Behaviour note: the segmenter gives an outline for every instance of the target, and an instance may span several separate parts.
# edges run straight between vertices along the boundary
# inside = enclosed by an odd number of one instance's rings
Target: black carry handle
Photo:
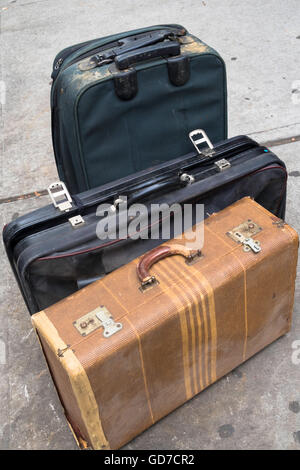
[[[117,67],[121,70],[127,69],[132,65],[136,63],[160,57],[167,57],[180,55],[180,44],[176,41],[165,41],[153,45],[137,49],[130,52],[124,53],[115,57],[115,63]]]
[[[129,36],[119,40],[120,47],[114,48],[115,55],[119,55],[148,46],[153,45],[168,39],[172,39],[182,35],[182,31],[172,31],[163,29],[161,30],[148,32],[144,34],[140,34],[133,36]]]

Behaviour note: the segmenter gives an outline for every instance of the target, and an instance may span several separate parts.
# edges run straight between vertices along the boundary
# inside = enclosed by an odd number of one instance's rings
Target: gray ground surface
[[[261,143],[300,135],[300,80],[299,63],[300,41],[300,2],[296,0],[267,1],[225,0],[188,1],[84,0],[0,0],[1,40],[0,80],[6,84],[6,103],[1,95],[1,199],[41,190],[57,178],[50,140],[49,77],[53,56],[65,46],[88,39],[140,26],[161,23],[181,23],[220,52],[227,63],[229,99],[229,136],[245,133],[255,136]],[[293,342],[300,339],[300,285],[297,281],[293,327],[291,332],[131,442],[126,449],[300,449],[300,366],[292,362]],[[29,316],[1,246],[0,363],[0,449],[76,449],[32,329]],[[288,186],[287,222],[300,231],[300,141],[277,146],[273,149],[286,163],[290,174]],[[2,225],[18,216],[48,203],[48,197],[35,197],[1,204]]]

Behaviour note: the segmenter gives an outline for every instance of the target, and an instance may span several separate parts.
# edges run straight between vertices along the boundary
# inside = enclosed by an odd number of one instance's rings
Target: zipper
[[[158,183],[162,183],[173,178],[171,173],[171,178],[165,174],[173,172],[178,182],[178,177],[179,173],[189,170],[198,165],[213,162],[221,157],[225,157],[229,151],[234,153],[227,158],[231,158],[237,154],[249,150],[253,147],[258,147],[258,144],[245,136],[234,137],[234,142],[230,142],[214,146],[216,151],[213,157],[201,157],[197,154],[190,154],[186,157],[187,161],[186,163],[181,162],[171,165],[168,162],[163,170],[164,174],[160,177],[161,169],[154,172],[152,176],[146,174],[140,181],[135,184],[135,181],[125,183],[110,190],[104,190],[95,197],[85,199],[74,198],[79,200],[84,210],[107,201],[116,197],[124,191],[128,194],[127,186],[135,185],[129,195],[136,191],[146,189]],[[42,218],[38,219],[32,223],[24,224],[21,229],[12,234],[14,228],[12,225],[11,230],[5,230],[5,239],[10,241],[10,245],[14,244],[17,237],[20,241],[23,232],[30,228],[32,231],[24,236],[29,236],[39,230],[41,230],[44,223],[51,224],[48,226],[54,226],[58,224],[65,223],[67,219],[76,215],[80,215],[81,209],[75,206],[67,213],[56,213],[53,218]],[[150,177],[152,181],[149,181]]]
[[[103,248],[104,244],[84,250],[74,250],[70,253],[65,253],[61,255],[52,255],[43,250],[29,244],[25,250],[21,250],[17,260],[16,260],[11,263],[14,268],[15,262],[18,267],[18,271],[15,270],[17,279],[26,278],[26,269],[33,261],[39,260],[54,259],[74,255],[75,253],[80,254],[87,252],[91,252]],[[242,174],[238,179],[242,179],[247,176],[260,172],[272,169],[277,169],[286,172],[286,169],[279,163],[278,165],[277,161],[281,162],[276,156],[269,152],[268,158],[263,158],[262,164],[261,168],[257,168],[249,173]],[[21,290],[28,306],[33,305],[35,309],[37,307],[29,289],[19,281]],[[225,178],[222,184],[216,187],[220,187],[225,184],[230,184],[231,179]],[[121,240],[112,240],[108,242],[111,246],[113,243],[125,241],[123,239]],[[278,199],[278,205],[284,194],[284,187]],[[210,185],[208,185],[207,191],[210,191]],[[192,193],[190,197],[194,197]],[[64,248],[60,247],[60,251]],[[214,186],[215,190],[216,186]]]
[[[41,256],[35,259],[37,261],[44,261],[63,258],[79,255],[92,252],[101,249],[111,246],[124,241],[129,238],[129,234],[126,239],[121,239],[111,240],[107,242],[97,246],[85,249],[64,253],[57,255]],[[286,173],[286,169],[279,165],[270,165],[266,167],[258,170],[256,170],[251,173],[241,177],[241,179],[254,174],[272,169],[278,169]],[[151,224],[146,225],[148,226],[144,227],[139,231],[135,233],[143,233],[151,228]],[[285,186],[281,193],[278,197],[278,206],[282,199],[285,190]],[[160,219],[156,224],[160,224],[162,220]]]
[[[213,174],[217,172],[216,162],[220,159],[220,155],[210,158],[208,162],[207,160],[204,162],[209,164],[204,166],[201,171],[192,172],[191,175],[194,179],[196,181],[198,181],[207,177],[207,173],[211,173]],[[245,157],[249,152],[253,152],[252,158],[256,157],[254,156],[259,156],[262,150],[262,146],[257,148],[245,150],[241,153],[236,154],[236,153],[227,157],[229,162],[233,163],[241,158]],[[227,167],[229,168],[232,166],[230,165]]]
[[[28,266],[33,262],[38,260],[41,261],[49,259],[49,260],[68,256],[76,254],[83,254],[83,253],[95,251],[104,247],[104,244],[84,250],[74,250],[70,253],[66,253],[57,256],[49,254],[42,249],[38,249],[29,244],[27,249],[21,251],[18,257],[18,260],[11,258],[11,263],[20,287],[22,293],[29,310],[33,310],[38,311],[39,309],[34,299],[31,295],[31,292],[26,283],[25,284],[19,279],[27,279],[26,271]],[[287,172],[281,161],[271,152],[269,152],[268,158],[263,158],[262,166],[248,173],[242,175],[237,179],[242,179],[250,175],[253,175],[259,172],[267,171],[273,169],[277,169],[285,172],[286,177],[287,176]],[[284,194],[285,188],[284,186],[280,195],[278,198],[278,207]],[[111,240],[108,244],[125,241],[123,239],[121,240]],[[231,179],[225,179],[224,184],[231,184]],[[209,184],[206,192],[211,191]],[[19,267],[16,270],[15,265]],[[219,185],[216,187],[220,187],[223,185]],[[191,197],[195,197],[192,194]],[[214,186],[215,190],[216,186]]]
[[[54,82],[61,70],[64,70],[70,66],[92,55],[105,50],[108,50],[116,46],[123,47],[124,50],[118,53],[125,52],[136,49],[134,47],[126,48],[126,44],[132,42],[136,39],[142,39],[143,37],[147,38],[151,32],[153,33],[161,31],[165,31],[167,36],[167,29],[170,29],[169,34],[173,37],[177,35],[171,30],[178,30],[177,36],[184,35],[187,31],[179,25],[173,26],[163,25],[157,29],[153,29],[135,34],[130,35],[123,37],[122,36],[118,39],[102,43],[95,47],[86,50],[86,46],[91,43],[95,43],[97,39],[78,44],[65,49],[60,53],[59,57],[55,59],[51,76]],[[63,68],[62,66],[70,56],[81,49],[85,50],[69,62]],[[103,40],[111,38],[111,37],[99,39],[101,43]],[[119,44],[123,40],[125,44]],[[137,49],[143,46],[138,46]],[[129,39],[133,37],[135,39]]]
[[[143,197],[145,197],[155,193],[155,185],[159,185],[158,190],[171,190],[185,186],[206,178],[211,174],[214,174],[218,171],[215,163],[225,154],[219,153],[211,157],[200,159],[195,163],[191,165],[182,165],[178,173],[178,169],[173,176],[163,178],[140,188],[136,187],[130,192],[127,192],[126,196],[128,197],[128,203],[131,204]],[[236,152],[227,157],[230,162],[234,162],[246,156],[249,152],[253,152],[253,157],[261,153],[261,147],[255,148],[251,148],[250,142],[247,149],[247,145],[243,148],[239,147]],[[201,162],[203,163],[197,172],[191,171],[194,167],[198,167]],[[231,148],[230,152],[234,152]],[[188,175],[185,171],[189,171]],[[185,175],[185,179],[181,177]],[[256,149],[258,151],[254,153]],[[130,196],[134,196],[131,199]]]
[[[214,158],[199,158],[199,155],[191,155],[187,164],[179,163],[172,168],[166,168],[165,173],[170,172],[174,172],[173,176],[163,176],[158,179],[155,173],[152,177],[152,181],[149,182],[149,175],[136,184],[130,192],[127,190],[129,183],[125,183],[123,187],[113,189],[109,192],[104,191],[99,195],[94,198],[85,201],[80,199],[80,204],[84,210],[88,209],[94,206],[108,201],[115,198],[124,191],[129,196],[138,191],[142,191],[139,197],[146,196],[143,192],[150,194],[152,185],[160,184],[171,185],[171,180],[176,181],[179,188],[179,177],[182,172],[189,170],[196,166],[200,163],[204,164],[208,162],[211,163],[222,156],[226,156],[227,152],[235,152],[229,157],[230,159],[235,155],[247,150],[251,150],[251,147],[258,147],[257,143],[246,138],[244,142],[235,143],[228,147],[223,144],[220,145],[221,153],[216,145],[215,149],[216,151]],[[46,219],[42,218],[35,221],[34,224],[31,222],[25,225],[11,236],[10,231],[5,234],[5,239],[10,241],[11,247],[19,241],[23,232],[30,228],[30,233],[27,233],[23,236],[29,236],[43,229],[42,225],[46,223],[48,228],[65,223],[69,218],[82,213],[81,209],[75,206],[67,213],[63,213],[55,214],[54,218]],[[12,226],[12,231],[15,229]]]
[[[53,68],[55,72],[56,71],[60,68],[60,67],[63,62],[63,57],[60,57],[55,64]]]
[[[51,77],[54,81],[55,80],[57,73],[58,75],[59,70],[63,63],[70,55],[74,53],[78,50],[82,48],[87,46],[87,45],[95,42],[95,40],[90,40],[88,41],[84,41],[86,42],[75,44],[77,45],[70,46],[60,51],[55,58],[53,64]]]
[[[138,183],[129,191],[121,187],[117,190],[115,190],[110,194],[106,194],[103,201],[103,195],[84,203],[84,207],[90,207],[106,201],[117,196],[124,191],[128,197],[136,192],[136,191],[149,189],[149,193],[152,193],[151,188],[159,184],[166,184],[174,182],[177,182],[178,186],[179,187],[184,185],[180,179],[181,174],[201,165],[199,172],[207,165],[214,164],[215,161],[223,157],[227,156],[227,158],[231,160],[236,155],[240,156],[240,154],[257,147],[261,149],[255,141],[247,141],[227,147],[220,145],[220,149],[215,147],[216,152],[213,157],[201,157],[197,154],[190,157],[188,163],[179,163],[173,168],[167,168],[164,175],[156,177],[155,173],[151,179],[148,174],[145,179]],[[227,155],[230,151],[231,155]]]
[[[177,178],[179,173],[196,167],[200,164],[203,165],[206,163],[214,163],[215,160],[221,157],[227,156],[227,152],[235,152],[231,155],[227,157],[231,159],[234,156],[247,150],[249,150],[253,147],[259,147],[257,143],[247,138],[246,142],[236,144],[231,146],[221,145],[215,147],[216,152],[213,157],[201,157],[197,154],[191,154],[190,158],[188,158],[188,163],[183,163],[181,162],[177,164],[171,169],[169,165],[165,170],[165,174],[173,172]],[[163,182],[170,180],[170,176],[164,176],[158,177],[155,171],[152,177],[148,175],[134,186],[130,192],[126,191],[126,185],[128,188],[128,183],[125,183],[123,189],[122,185],[117,189],[113,189],[111,193],[105,193],[105,199],[103,199],[104,194],[100,195],[86,202],[82,201],[85,207],[89,207],[104,202],[117,195],[121,192],[125,190],[127,194],[131,194],[138,189],[142,189],[157,184],[155,183]],[[153,181],[149,182],[149,179],[153,179]],[[133,182],[130,186],[135,183]]]
[[[103,46],[99,46],[88,51],[82,54],[73,60],[68,63],[64,69],[64,70],[75,63],[76,63],[92,55],[105,50],[108,50],[113,47],[118,45],[118,42],[114,41],[116,42],[111,43],[108,45]],[[55,62],[51,76],[52,80],[53,78],[53,82],[55,81],[65,60],[78,49],[76,49],[66,54],[62,54],[56,62]]]
[[[69,221],[65,220],[64,220],[62,224],[56,225],[55,224],[54,229],[57,229]],[[275,156],[275,161],[274,163],[274,158],[271,159],[271,161],[268,166],[273,162],[273,166],[277,159]],[[49,231],[53,229],[53,225],[52,227],[48,227],[43,230]],[[33,233],[27,235],[25,239],[24,237],[23,240],[25,240],[29,237],[35,234]],[[274,157],[274,156],[270,151],[269,153],[269,157]],[[281,165],[277,165],[278,167],[284,170],[284,169]],[[244,157],[248,155],[246,154],[250,152],[244,152]],[[179,189],[180,191],[180,185],[179,187],[178,184],[176,189]],[[264,166],[263,165],[262,170],[264,170]],[[177,183],[178,181],[178,176],[177,178]],[[267,159],[270,161],[270,158]],[[249,160],[248,157],[247,160]],[[138,195],[139,197],[141,196],[139,195]],[[20,242],[22,241],[21,239]],[[257,171],[256,169],[255,171]],[[259,155],[258,156],[259,158]],[[257,156],[256,157],[257,159]],[[198,181],[199,183],[199,180]]]

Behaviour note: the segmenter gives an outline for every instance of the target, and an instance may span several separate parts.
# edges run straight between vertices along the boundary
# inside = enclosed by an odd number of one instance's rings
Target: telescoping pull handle
[[[170,246],[163,245],[156,248],[152,250],[143,256],[139,262],[137,266],[137,274],[139,279],[141,283],[141,290],[143,290],[152,284],[157,283],[156,277],[150,274],[150,268],[157,262],[167,257],[175,255],[180,255],[186,258],[187,261],[192,261],[197,257],[201,256],[201,251],[197,249],[190,249],[182,245],[173,245],[168,245]]]
[[[128,68],[136,63],[160,57],[168,57],[180,55],[180,46],[179,42],[167,40],[163,42],[159,42],[155,44],[137,49],[132,51],[123,53],[115,57],[115,63],[119,70],[123,70]]]

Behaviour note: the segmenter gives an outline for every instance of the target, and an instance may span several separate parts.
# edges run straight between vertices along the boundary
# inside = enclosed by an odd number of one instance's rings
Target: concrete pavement
[[[229,107],[229,135],[248,134],[262,142],[270,141],[276,154],[286,162],[289,174],[286,220],[300,232],[300,141],[300,79],[299,64],[300,40],[300,4],[298,0],[265,1],[227,0],[186,1],[104,0],[2,0],[0,6],[0,55],[1,115],[0,130],[1,184],[0,201],[2,226],[16,217],[48,203],[48,196],[36,196],[25,199],[19,196],[45,189],[57,177],[52,150],[50,129],[49,84],[53,57],[59,50],[74,43],[137,27],[162,23],[180,23],[220,52],[227,64]],[[300,338],[300,282],[298,278],[296,292],[293,328],[291,332],[128,444],[126,449],[300,449],[300,366],[292,363],[293,343]],[[74,442],[32,329],[29,316],[1,245],[0,364],[0,449],[76,449]],[[5,347],[5,357],[1,352],[1,346]]]

